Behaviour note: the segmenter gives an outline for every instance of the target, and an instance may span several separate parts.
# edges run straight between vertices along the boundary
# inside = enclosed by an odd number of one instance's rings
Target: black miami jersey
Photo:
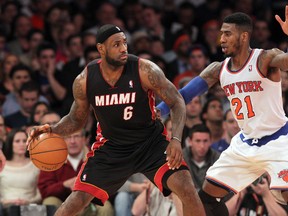
[[[146,140],[155,129],[155,114],[154,110],[155,104],[155,99],[154,94],[151,90],[145,91],[142,87],[139,72],[139,58],[133,55],[129,55],[128,60],[119,79],[114,86],[109,85],[105,80],[102,74],[100,67],[101,59],[97,59],[87,65],[87,94],[89,102],[92,106],[97,119],[101,127],[103,137],[117,144],[119,143],[128,145]]]

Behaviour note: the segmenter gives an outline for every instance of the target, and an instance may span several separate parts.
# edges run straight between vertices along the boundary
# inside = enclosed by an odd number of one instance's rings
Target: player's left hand
[[[175,170],[173,169],[178,169],[181,165],[183,158],[181,144],[180,142],[172,138],[168,146],[167,147],[166,151],[167,157],[166,155],[166,160],[170,169]]]
[[[275,15],[275,19],[277,20],[281,27],[283,31],[287,36],[288,34],[288,5],[286,5],[285,10],[285,21],[282,20],[279,15]]]

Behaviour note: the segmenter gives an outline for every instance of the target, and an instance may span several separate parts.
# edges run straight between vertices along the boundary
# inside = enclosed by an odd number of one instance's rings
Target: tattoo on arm
[[[214,62],[209,65],[202,71],[200,75],[207,83],[210,88],[212,86],[219,81],[219,75],[221,68],[222,64],[219,62]]]
[[[152,87],[153,89],[164,102],[170,107],[173,105],[175,99],[175,95],[177,92],[173,85],[171,85],[167,84],[167,80],[162,71],[157,65],[151,64],[146,64],[139,64],[141,65],[143,70],[146,71],[149,83]]]
[[[75,80],[73,84],[73,89],[74,101],[71,107],[69,114],[63,117],[59,123],[57,124],[52,128],[53,132],[57,133],[64,136],[72,133],[82,128],[84,125],[88,116],[89,112],[89,105],[85,90],[83,87],[85,82],[85,86],[86,84],[86,77],[81,73]]]
[[[140,63],[140,69],[145,75],[146,73],[147,81],[146,88],[150,89],[156,93],[171,109],[172,132],[174,136],[176,136],[181,139],[186,116],[185,105],[184,101],[182,97],[173,84],[165,77],[163,72],[158,66],[153,63],[148,62]]]

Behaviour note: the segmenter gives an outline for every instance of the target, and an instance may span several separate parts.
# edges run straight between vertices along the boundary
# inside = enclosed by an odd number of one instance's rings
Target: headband
[[[103,26],[97,31],[96,38],[97,43],[102,43],[108,39],[111,35],[118,33],[123,32],[119,27],[111,24],[108,24]]]

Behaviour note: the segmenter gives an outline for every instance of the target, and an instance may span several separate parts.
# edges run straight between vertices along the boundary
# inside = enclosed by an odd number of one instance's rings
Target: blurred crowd
[[[8,162],[0,174],[0,215],[13,215],[15,207],[35,203],[58,208],[69,194],[89,146],[93,143],[96,131],[96,120],[92,113],[83,130],[65,138],[68,145],[68,162],[58,171],[47,173],[37,170],[32,164],[27,154],[25,143],[29,131],[33,126],[46,123],[54,124],[63,116],[68,113],[73,100],[72,87],[73,81],[89,62],[99,57],[96,45],[96,34],[99,27],[105,24],[114,24],[123,29],[127,37],[129,53],[152,61],[159,65],[169,80],[179,89],[196,76],[211,62],[224,60],[219,41],[219,29],[223,18],[234,12],[243,12],[253,17],[254,27],[250,47],[267,49],[278,48],[286,52],[288,48],[288,40],[274,19],[274,13],[284,17],[283,10],[287,1],[257,0],[160,0],[35,0],[0,0],[0,143]],[[188,165],[196,188],[200,190],[206,171],[229,145],[231,138],[240,131],[229,108],[229,102],[219,85],[216,85],[201,97],[195,97],[186,107],[187,119],[183,133],[182,146],[185,159]],[[87,207],[81,215],[114,215],[118,216],[143,215],[174,215],[182,216],[181,206],[176,196],[164,198],[155,187],[142,176],[135,175],[131,177],[113,198],[102,207],[93,205]],[[248,188],[241,194],[227,198],[227,205],[232,215],[249,215],[244,213],[263,209],[259,215],[269,215],[271,211],[264,201],[275,204],[273,210],[280,206],[276,215],[287,215],[285,207],[274,201],[277,194],[271,194],[268,189],[269,176]],[[282,90],[284,110],[288,113],[288,73],[282,72]],[[171,131],[171,122],[168,115],[162,119],[168,132]]]

